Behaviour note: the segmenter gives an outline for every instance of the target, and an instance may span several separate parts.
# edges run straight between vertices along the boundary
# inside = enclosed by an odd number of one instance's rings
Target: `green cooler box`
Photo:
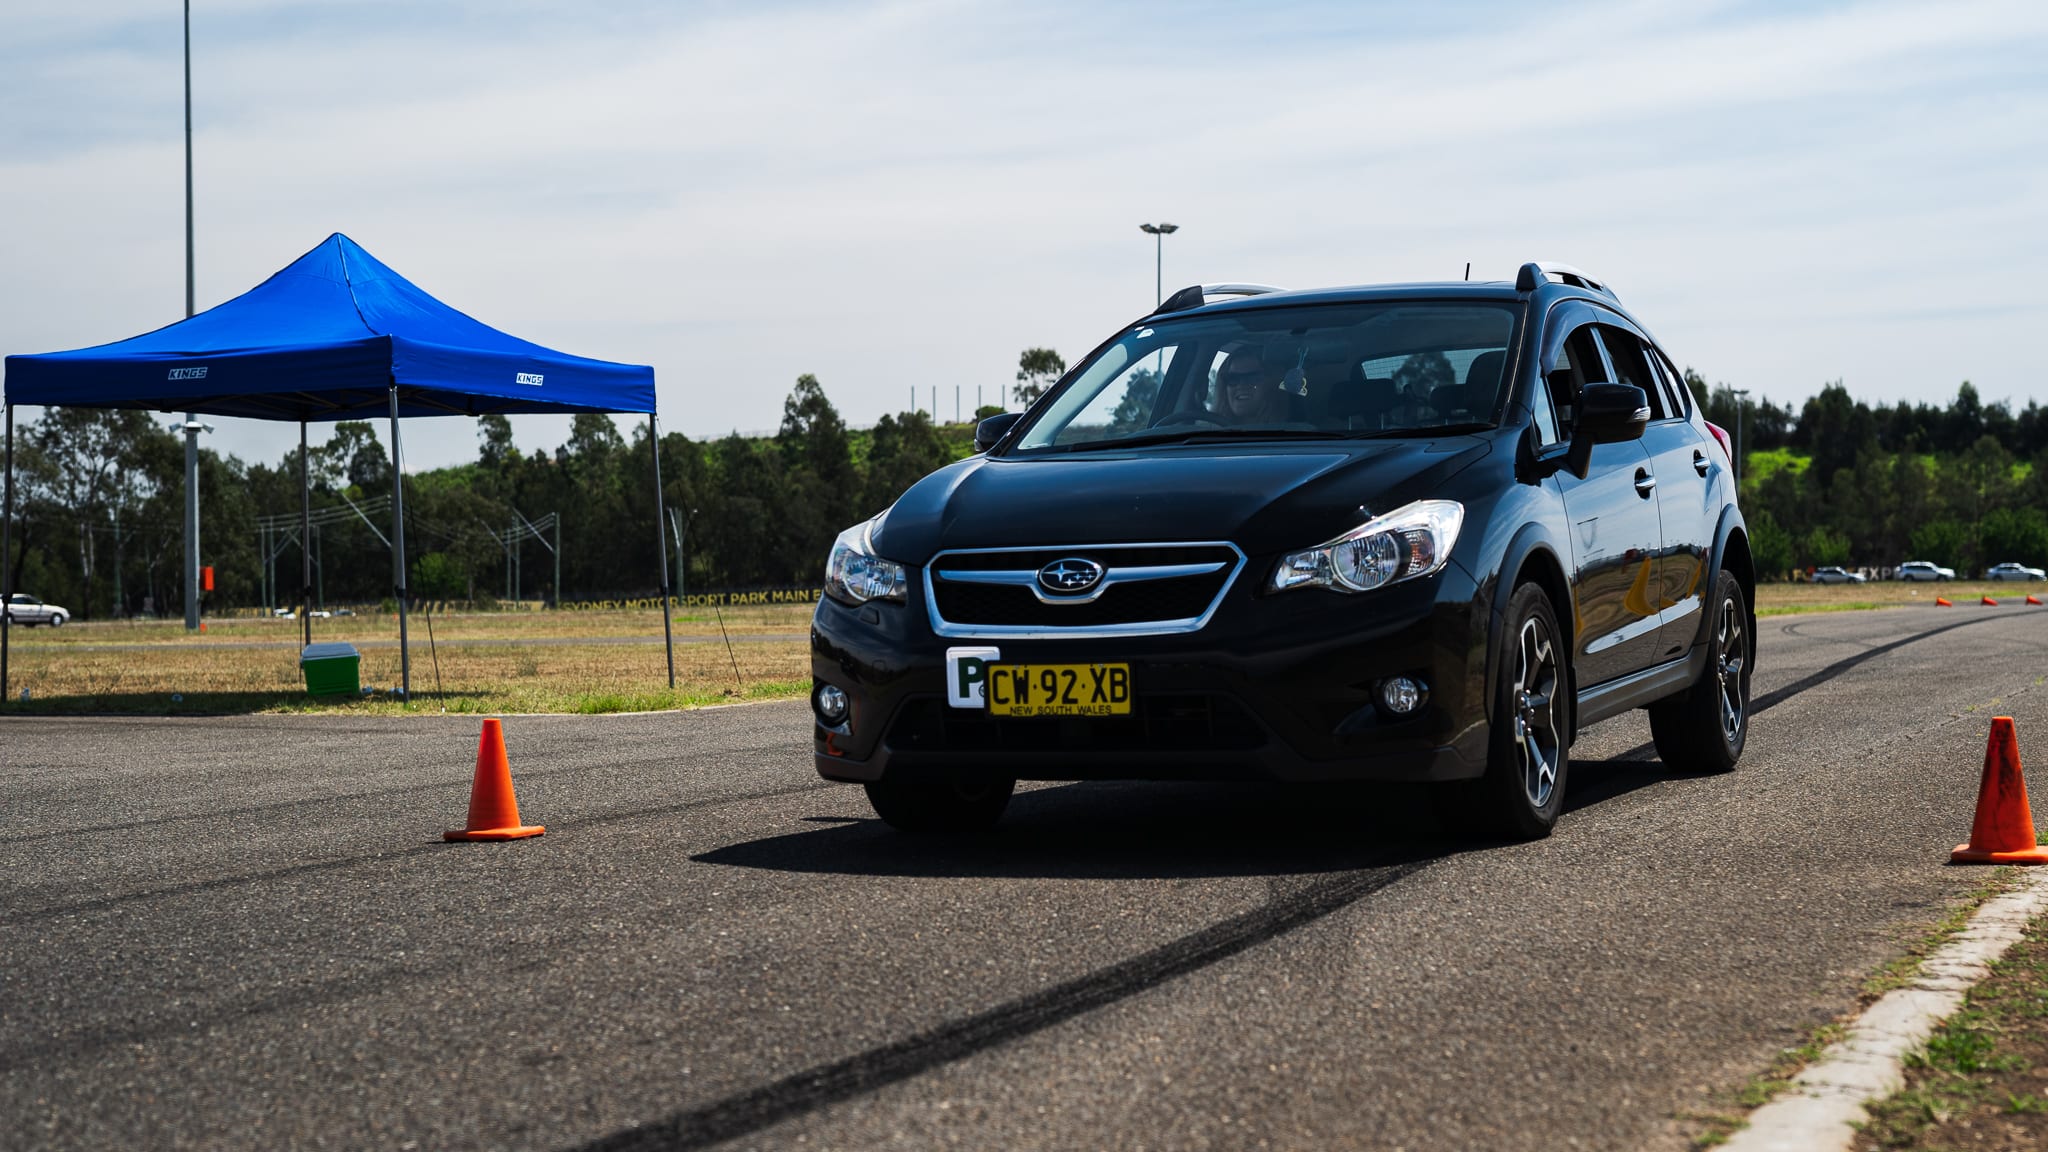
[[[360,654],[353,645],[345,642],[314,643],[302,649],[301,662],[308,695],[360,694],[359,670]]]

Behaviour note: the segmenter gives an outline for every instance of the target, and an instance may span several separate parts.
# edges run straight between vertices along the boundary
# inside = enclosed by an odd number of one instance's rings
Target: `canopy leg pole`
[[[389,391],[389,399],[392,448],[394,529],[393,533],[394,587],[397,599],[400,631],[401,676],[400,694],[409,701],[409,652],[407,648],[407,604],[406,569],[400,445],[398,390],[394,382]]]
[[[199,464],[197,438],[200,427],[196,413],[188,413],[185,428],[185,526],[184,575],[185,625],[188,633],[197,632],[201,625],[201,566],[199,532]]]
[[[312,567],[310,516],[310,499],[307,424],[303,418],[300,422],[301,440],[300,446],[301,514],[301,529],[302,577],[299,601],[304,645],[311,646],[311,601]]]
[[[12,595],[11,530],[13,515],[14,481],[13,429],[14,425],[14,405],[8,402],[5,406],[5,457],[4,514],[0,514],[0,703],[4,703],[8,695],[9,647]]]
[[[668,684],[671,691],[675,689],[675,677],[670,602],[670,585],[667,561],[666,534],[661,473],[659,462],[659,441],[655,415],[649,413],[650,446],[653,469],[656,504],[657,554],[660,571],[660,596],[668,675]]]

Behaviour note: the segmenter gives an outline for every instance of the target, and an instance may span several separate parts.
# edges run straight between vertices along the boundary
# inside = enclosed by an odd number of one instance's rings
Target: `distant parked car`
[[[1896,578],[1903,581],[1933,582],[1954,580],[1956,575],[1954,569],[1936,565],[1931,562],[1919,561],[1908,561],[1898,567]]]
[[[279,618],[296,618],[296,609],[288,607],[280,607],[272,609],[272,616]]]
[[[1997,564],[1989,569],[1986,579],[1996,581],[2035,581],[2048,580],[2048,573],[2042,569],[2029,567],[2013,562]]]
[[[67,622],[70,614],[68,609],[58,605],[46,603],[31,595],[17,593],[12,595],[7,606],[7,618],[14,623],[22,625],[46,625],[60,628]]]
[[[1816,568],[1811,578],[1814,583],[1828,584],[1851,583],[1866,583],[1866,577],[1859,573],[1850,572],[1839,566],[1827,566]]]

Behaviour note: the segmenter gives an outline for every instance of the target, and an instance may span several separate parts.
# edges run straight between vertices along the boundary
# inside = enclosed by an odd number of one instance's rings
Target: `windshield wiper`
[[[1342,439],[1350,437],[1350,433],[1313,429],[1260,428],[1252,427],[1212,427],[1179,430],[1139,436],[1099,440],[1059,446],[1058,450],[1065,452],[1108,450],[1172,443],[1185,443],[1212,440],[1257,439]]]
[[[1472,421],[1453,424],[1392,428],[1351,432],[1343,434],[1349,438],[1362,439],[1422,438],[1444,435],[1458,435],[1490,429],[1495,426],[1487,422]]]
[[[1202,429],[1189,435],[1188,440],[1207,439],[1342,439],[1350,435],[1346,432],[1320,429],[1280,429],[1249,427]]]

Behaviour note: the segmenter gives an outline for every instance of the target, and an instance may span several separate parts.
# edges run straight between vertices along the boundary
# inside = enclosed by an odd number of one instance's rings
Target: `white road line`
[[[2020,869],[2018,889],[1985,902],[1958,935],[1923,961],[1912,984],[1885,994],[1850,1025],[1848,1033],[1794,1078],[1793,1087],[1750,1115],[1748,1127],[1735,1133],[1723,1147],[1728,1152],[1833,1152],[1849,1149],[1857,1132],[1853,1125],[1869,1120],[1865,1105],[1883,1100],[1903,1088],[1903,1058],[1924,1044],[1937,1026],[1962,1006],[1966,992],[1990,973],[1989,965],[2020,939],[2028,922],[2048,910],[2048,868]]]

